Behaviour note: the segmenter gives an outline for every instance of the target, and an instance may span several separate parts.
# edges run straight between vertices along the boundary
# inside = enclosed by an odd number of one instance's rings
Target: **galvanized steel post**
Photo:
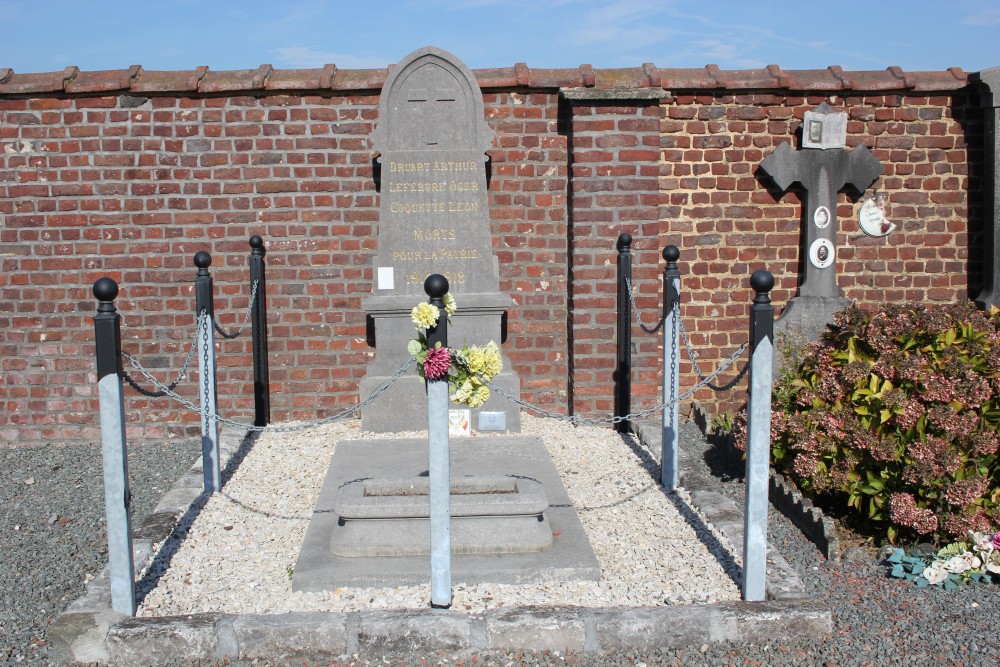
[[[267,426],[270,422],[269,370],[268,361],[267,320],[265,262],[266,250],[261,236],[255,235],[249,238],[250,247],[249,266],[251,289],[256,285],[256,299],[252,305],[251,320],[254,397],[255,414],[254,426]]]
[[[199,322],[203,312],[208,313],[198,337],[198,350],[200,378],[199,391],[202,413],[202,451],[204,490],[213,494],[221,490],[221,475],[219,445],[219,430],[216,418],[218,413],[214,334],[213,279],[208,269],[213,259],[208,252],[200,251],[194,255],[194,263],[198,270],[195,280],[196,302],[196,318]]]
[[[116,612],[134,616],[136,611],[132,535],[130,510],[131,498],[129,485],[122,376],[120,318],[114,303],[120,289],[113,279],[105,277],[94,282],[92,291],[99,303],[94,319],[103,467],[112,609]]]
[[[663,389],[662,396],[664,407],[662,418],[661,443],[661,484],[665,490],[675,490],[678,484],[678,474],[679,374],[679,359],[678,349],[680,333],[680,273],[677,263],[680,254],[677,246],[667,245],[661,253],[666,262],[663,276]]]
[[[745,475],[746,483],[744,534],[744,555],[742,593],[744,601],[764,601],[766,594],[766,567],[768,524],[768,487],[770,446],[773,339],[774,309],[768,294],[774,285],[773,275],[765,270],[758,270],[750,277],[750,284],[756,293],[751,310],[750,327],[751,356],[750,363],[750,391],[748,410],[748,437]]]
[[[631,307],[629,289],[632,274],[631,235],[627,233],[620,233],[616,244],[618,253],[617,264],[617,283],[618,287],[617,302],[617,346],[615,376],[614,417],[624,417],[631,414]],[[632,429],[628,420],[621,420],[615,427],[618,432],[627,433]]]
[[[450,460],[448,422],[449,398],[447,377],[440,379],[429,379],[426,383],[428,406],[428,433],[431,572],[431,606],[437,608],[449,608],[452,603],[450,510]],[[424,289],[429,297],[429,302],[439,309],[440,315],[436,326],[426,331],[428,348],[433,348],[438,343],[447,348],[447,317],[444,300],[449,288],[448,280],[440,274],[432,274],[424,281]]]

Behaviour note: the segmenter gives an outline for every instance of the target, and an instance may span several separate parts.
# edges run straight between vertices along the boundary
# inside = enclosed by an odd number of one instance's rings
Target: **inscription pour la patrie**
[[[386,190],[391,196],[389,212],[404,218],[413,217],[409,247],[392,251],[391,257],[393,265],[402,265],[406,285],[422,284],[425,278],[424,272],[407,270],[407,264],[418,262],[455,262],[481,259],[480,249],[475,247],[462,247],[462,230],[460,226],[448,224],[448,216],[458,214],[480,213],[480,199],[469,199],[468,195],[478,196],[482,191],[477,175],[480,165],[475,161],[443,161],[431,160],[418,162],[390,161]],[[466,270],[453,270],[443,272],[452,284],[463,284],[466,280]],[[424,216],[434,216],[433,222]]]

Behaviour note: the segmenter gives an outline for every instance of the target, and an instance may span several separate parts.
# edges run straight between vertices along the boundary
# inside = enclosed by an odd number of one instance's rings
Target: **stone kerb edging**
[[[437,652],[472,653],[491,650],[570,651],[580,653],[599,653],[631,648],[670,647],[718,641],[780,641],[833,634],[831,611],[804,597],[802,584],[777,552],[770,553],[769,601],[650,607],[528,607],[490,610],[477,614],[434,609],[345,612],[302,612],[273,615],[242,615],[214,613],[158,617],[130,617],[112,612],[107,569],[87,585],[87,592],[56,619],[47,632],[54,660],[119,665],[158,665],[175,661],[216,661],[225,659],[320,660],[359,654],[369,657]],[[149,517],[141,522],[134,540],[137,570],[153,556],[153,545],[166,539],[178,524],[193,520],[205,500],[200,460],[168,491]],[[225,430],[219,441],[227,471],[237,464],[252,441],[246,434]],[[693,503],[710,500],[705,489],[692,492]],[[733,515],[733,523],[741,523],[742,517]]]
[[[772,467],[769,470],[769,500],[798,527],[809,540],[813,542],[828,560],[839,561],[841,557],[841,548],[833,520],[827,516],[797,489],[793,483],[785,478]],[[712,435],[715,444],[721,447],[731,467],[735,469],[743,465],[742,454],[736,447],[732,433]],[[700,405],[694,404],[695,421],[708,438],[708,426],[709,418]]]
[[[156,665],[180,658],[189,661],[214,661],[226,659],[321,660],[357,654],[366,657],[393,655],[426,656],[432,652],[465,653],[520,650],[598,653],[631,648],[669,647],[719,641],[779,641],[832,634],[831,613],[808,601],[770,601],[753,603],[735,602],[711,605],[632,608],[531,607],[488,611],[479,616],[447,610],[417,610],[291,613],[279,615],[237,615],[213,613],[157,618],[128,618],[112,626],[107,636],[108,657],[113,664],[127,666]]]

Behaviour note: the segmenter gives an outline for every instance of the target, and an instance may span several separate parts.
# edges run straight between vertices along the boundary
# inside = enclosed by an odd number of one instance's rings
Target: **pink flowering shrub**
[[[970,302],[947,306],[887,305],[872,313],[853,307],[838,314],[834,328],[820,343],[808,346],[801,362],[777,381],[773,396],[772,439],[773,464],[808,494],[844,503],[892,542],[962,540],[969,530],[992,534],[1000,525],[1000,436],[1000,312],[980,313]],[[746,439],[744,418],[733,425],[737,443],[743,449]]]

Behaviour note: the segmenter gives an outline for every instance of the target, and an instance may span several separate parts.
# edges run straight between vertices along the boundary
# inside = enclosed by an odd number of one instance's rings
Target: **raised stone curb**
[[[810,500],[804,497],[794,484],[770,467],[769,482],[769,500],[799,528],[808,539],[813,542],[828,560],[839,561],[841,557],[841,548],[833,520],[825,515],[820,508],[814,506]],[[742,464],[741,453],[736,449],[732,434],[708,435],[708,417],[697,404],[694,411],[695,421],[707,437],[711,437],[714,443],[722,447],[732,467],[736,468]]]
[[[811,600],[800,599],[801,582],[791,578],[775,578],[776,599],[765,602],[732,602],[709,605],[598,608],[537,606],[491,610],[475,614],[454,610],[369,610],[358,612],[302,612],[268,615],[209,613],[164,617],[128,617],[111,612],[107,571],[88,584],[87,593],[60,615],[48,631],[54,660],[134,666],[184,662],[215,662],[227,660],[320,661],[355,655],[373,658],[388,655],[425,655],[435,652],[473,654],[488,651],[548,651],[598,653],[630,648],[644,649],[726,641],[754,641],[831,635],[832,613]],[[200,461],[164,497],[140,528],[145,539],[136,541],[137,564],[146,563],[154,545],[167,537],[177,521],[195,516],[202,501]],[[730,501],[708,487],[696,484],[692,496],[701,512],[708,509],[726,535],[742,528],[742,516]],[[223,433],[220,443],[229,468],[238,461],[241,447],[252,442],[243,435]]]
[[[490,651],[547,651],[598,653],[631,648],[670,647],[721,641],[751,642],[821,636],[832,634],[832,615],[811,602],[786,600],[752,603],[734,602],[711,605],[632,608],[534,607],[489,611],[477,616],[449,610],[419,610],[293,613],[270,616],[240,616],[214,613],[158,618],[127,618],[112,627],[106,640],[111,663],[128,667],[159,664],[182,658],[191,662],[265,658],[269,660],[307,659],[315,661],[346,656],[425,655],[436,652],[468,654]]]

